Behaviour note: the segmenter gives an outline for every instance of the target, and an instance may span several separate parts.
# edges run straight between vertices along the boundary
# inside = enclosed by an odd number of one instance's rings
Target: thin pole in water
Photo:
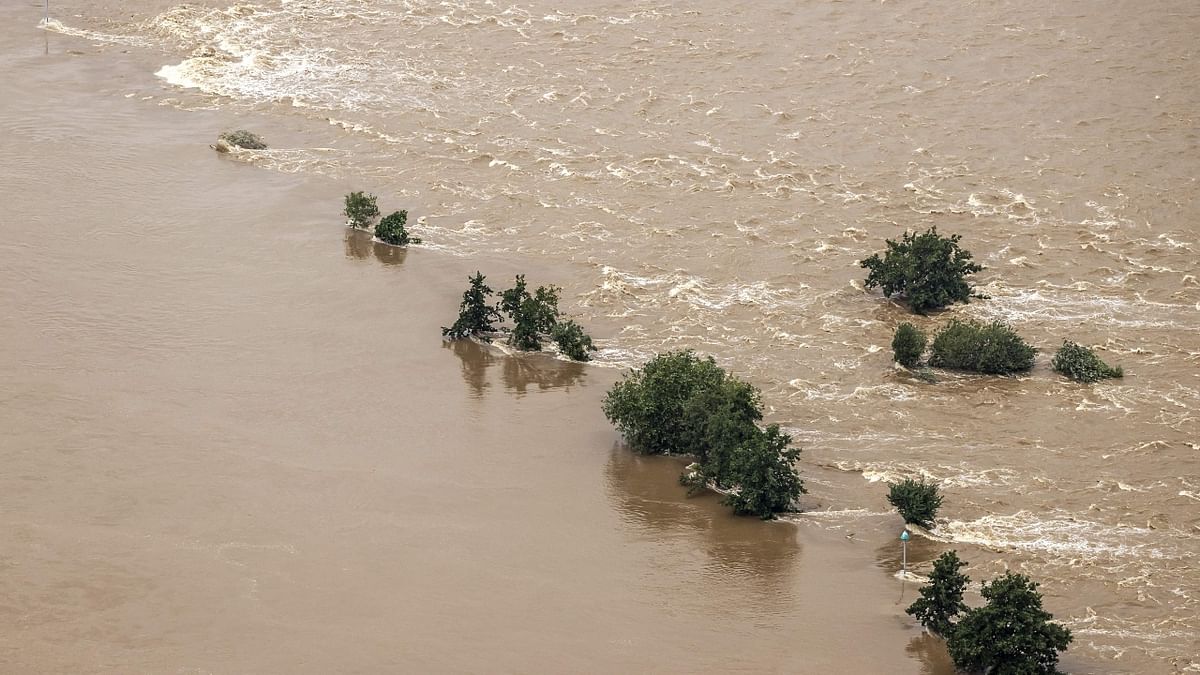
[[[48,25],[49,17],[49,0],[44,0],[44,18],[43,25]]]
[[[906,575],[907,559],[907,543],[910,537],[910,536],[906,528],[900,536],[902,543],[902,575]]]

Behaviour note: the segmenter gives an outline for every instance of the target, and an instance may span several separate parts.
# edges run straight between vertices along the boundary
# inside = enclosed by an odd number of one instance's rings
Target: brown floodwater
[[[148,0],[114,3],[54,2],[47,32],[36,2],[0,8],[0,127],[4,140],[0,297],[5,549],[3,663],[12,672],[649,671],[950,672],[944,649],[902,613],[916,589],[899,578],[898,519],[884,501],[885,481],[921,475],[943,486],[943,521],[908,552],[918,574],[943,550],[957,548],[976,581],[1011,568],[1042,582],[1048,608],[1076,634],[1063,666],[1074,672],[1200,672],[1200,358],[1198,6],[1192,2],[803,3],[457,2],[335,0],[177,3]],[[770,420],[787,426],[802,447],[806,512],[774,524],[730,517],[713,496],[687,499],[676,482],[680,461],[630,456],[599,412],[599,399],[624,368],[678,346],[700,349],[763,389]],[[930,329],[951,316],[1006,320],[1042,350],[1032,373],[1012,380],[945,374],[929,385],[891,368],[888,341],[907,312],[863,288],[857,262],[905,230],[930,226],[959,234],[981,262],[984,299],[917,322]],[[598,337],[596,364],[585,366],[437,338],[476,268],[501,286],[516,273],[564,286],[564,308]],[[408,208],[426,244],[402,252],[341,228],[339,197],[352,188],[377,192],[383,209]],[[1125,368],[1125,378],[1084,387],[1049,371],[1053,348],[1069,337]],[[220,130],[237,126],[262,132],[273,149],[221,157],[206,147]]]

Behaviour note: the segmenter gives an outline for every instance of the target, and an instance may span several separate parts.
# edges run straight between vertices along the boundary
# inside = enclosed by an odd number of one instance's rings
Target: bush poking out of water
[[[590,360],[589,352],[596,351],[591,338],[585,333],[581,327],[572,320],[556,324],[551,332],[551,336],[561,352],[569,358],[576,361],[586,361]]]
[[[899,483],[891,484],[888,496],[888,500],[898,511],[903,518],[906,524],[915,524],[928,529],[932,527],[942,500],[937,484],[922,480],[905,479]]]
[[[375,237],[387,244],[398,246],[405,246],[409,244],[421,244],[421,239],[410,235],[406,228],[407,210],[400,210],[382,218],[375,228]]]
[[[1068,340],[1058,350],[1052,360],[1052,368],[1057,372],[1073,380],[1084,383],[1090,383],[1109,378],[1123,378],[1123,369],[1119,367],[1112,367],[1101,360],[1093,350],[1075,343]]]
[[[514,327],[509,337],[509,344],[522,351],[536,351],[542,349],[541,339],[543,334],[551,332],[556,325],[559,315],[558,304],[559,288],[555,286],[539,286],[532,295],[528,291],[524,275],[517,275],[515,286],[501,293],[500,308],[514,323]]]
[[[372,194],[366,194],[362,192],[351,192],[345,196],[343,213],[352,227],[363,229],[368,228],[380,212],[377,205],[377,197]]]
[[[1024,575],[1009,572],[983,585],[982,595],[987,601],[986,606],[968,610],[948,635],[947,647],[956,666],[960,671],[986,673],[993,675],[1052,675],[1057,673],[1059,653],[1065,650],[1073,638],[1068,629],[1052,621],[1053,615],[1043,609],[1041,595],[1037,590],[1038,585]]]
[[[905,322],[900,325],[895,332],[892,344],[894,355],[894,360],[907,368],[913,368],[917,366],[925,350],[927,340],[926,335],[912,324]]]
[[[1028,344],[1008,326],[999,322],[987,324],[953,319],[936,333],[932,342],[929,366],[1003,375],[1029,370],[1033,367],[1036,350]]]
[[[493,290],[486,284],[485,277],[478,271],[475,276],[469,277],[470,287],[464,292],[460,307],[459,317],[450,328],[442,327],[443,336],[452,340],[493,332],[496,330],[494,322],[500,320],[499,312],[487,302],[493,294]]]
[[[967,303],[971,297],[979,297],[965,280],[966,276],[982,270],[982,266],[971,261],[972,255],[958,245],[960,235],[945,237],[938,234],[934,226],[922,234],[906,232],[900,241],[886,240],[887,249],[882,259],[876,254],[859,262],[860,266],[870,271],[865,284],[867,289],[881,287],[885,296],[897,295],[904,298],[915,313],[922,314],[959,302]]]
[[[223,141],[228,145],[251,150],[262,150],[268,147],[264,140],[258,135],[246,130],[235,130],[221,133],[219,137],[219,141]]]
[[[773,519],[776,513],[791,510],[794,503],[805,490],[802,481],[796,473],[793,464],[800,454],[800,449],[789,447],[792,439],[789,435],[781,433],[778,425],[770,425],[764,430],[759,430],[747,441],[731,451],[726,475],[718,477],[719,481],[734,486],[722,502],[729,506],[739,515],[754,515],[766,520]]]
[[[963,600],[963,591],[970,578],[958,571],[969,564],[958,558],[956,551],[947,551],[935,560],[933,570],[929,577],[929,582],[919,590],[920,596],[913,604],[906,609],[906,613],[915,617],[926,629],[939,636],[950,635],[957,616],[968,609]]]
[[[606,416],[617,427],[633,450],[648,454],[689,454],[698,459],[680,479],[694,491],[713,485],[726,494],[724,502],[740,514],[752,514],[769,520],[775,513],[790,509],[805,487],[793,466],[800,449],[790,448],[791,439],[775,425],[762,429],[756,425],[762,418],[760,394],[756,388],[728,374],[710,358],[699,358],[691,350],[667,352],[654,357],[641,369],[629,373],[607,393],[602,407]]]

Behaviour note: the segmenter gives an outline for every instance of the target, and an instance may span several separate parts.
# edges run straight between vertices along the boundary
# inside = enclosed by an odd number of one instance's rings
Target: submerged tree
[[[964,278],[969,275],[982,270],[982,266],[971,261],[971,253],[959,247],[960,235],[945,237],[938,234],[934,226],[922,234],[906,232],[900,241],[886,240],[887,249],[881,259],[878,253],[860,262],[860,266],[870,270],[865,284],[868,289],[881,287],[885,296],[897,295],[903,297],[915,313],[922,314],[959,302],[967,303],[971,297],[978,297]]]
[[[351,192],[345,196],[343,213],[347,218],[350,225],[356,228],[367,228],[380,213],[377,204],[377,199],[375,195],[362,192]]]
[[[1052,621],[1053,615],[1043,609],[1041,595],[1037,590],[1038,585],[1024,575],[1009,572],[983,585],[982,594],[987,601],[985,606],[967,611],[948,636],[947,647],[957,668],[971,672],[985,672],[991,675],[1055,675],[1060,652],[1064,651],[1072,640],[1070,630]]]
[[[405,246],[409,244],[419,244],[423,241],[419,238],[411,236],[406,227],[408,212],[404,210],[399,210],[383,218],[375,227],[375,237],[387,244],[398,246]]]
[[[442,327],[443,336],[453,340],[495,331],[494,321],[501,320],[498,311],[488,303],[488,299],[493,293],[492,289],[486,285],[484,276],[479,271],[475,276],[469,277],[470,287],[463,295],[459,316],[450,328]]]
[[[930,350],[929,365],[942,368],[958,369],[988,374],[1005,375],[1029,370],[1033,367],[1036,349],[1027,343],[1010,327],[1000,322],[985,324],[970,320],[965,321],[953,319],[935,334]]]
[[[603,412],[623,435],[632,449],[643,454],[690,454],[694,448],[689,442],[691,436],[683,415],[685,407],[692,396],[702,390],[719,386],[725,375],[711,357],[700,358],[691,350],[665,352],[654,357],[641,368],[628,373],[608,391],[603,402]]]
[[[732,492],[722,500],[738,514],[755,515],[765,520],[774,518],[776,513],[791,510],[795,501],[806,491],[800,478],[796,473],[793,464],[800,454],[800,449],[790,447],[791,437],[781,432],[779,426],[773,424],[755,434],[747,441],[729,452],[727,474],[718,478],[724,483],[732,485]]]
[[[592,340],[574,320],[556,323],[551,332],[551,337],[557,345],[561,353],[576,361],[590,361],[590,352],[597,351]]]
[[[925,350],[926,344],[926,335],[911,323],[906,322],[900,324],[895,332],[892,344],[894,355],[894,360],[907,368],[912,368],[917,366]]]
[[[898,511],[902,516],[906,524],[915,524],[927,528],[932,528],[938,510],[943,501],[936,483],[927,483],[923,478],[919,481],[907,478],[899,483],[891,484],[889,489],[888,500]]]
[[[508,342],[518,349],[524,351],[534,351],[542,349],[541,335],[553,331],[559,317],[558,302],[559,288],[554,286],[539,286],[532,295],[528,291],[524,275],[517,275],[515,286],[502,292],[499,307],[513,321],[514,325]]]
[[[1123,370],[1120,366],[1114,367],[1110,366],[1098,357],[1093,350],[1070,341],[1066,340],[1056,353],[1052,360],[1052,369],[1073,380],[1084,383],[1090,383],[1109,378],[1123,378]]]
[[[949,635],[954,626],[954,621],[957,616],[968,609],[962,599],[964,589],[970,578],[958,571],[969,564],[959,559],[955,551],[947,551],[936,559],[928,584],[921,588],[919,592],[921,597],[906,609],[906,613],[913,616],[928,630],[940,636]]]
[[[235,130],[223,132],[219,136],[217,149],[221,150],[220,142],[226,143],[226,149],[221,151],[228,151],[228,146],[232,146],[244,149],[257,150],[267,149],[267,145],[263,139],[258,135],[246,130]]]

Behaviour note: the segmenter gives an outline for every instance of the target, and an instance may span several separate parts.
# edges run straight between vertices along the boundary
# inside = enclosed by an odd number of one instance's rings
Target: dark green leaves
[[[920,621],[923,626],[938,635],[949,635],[954,627],[954,619],[961,613],[968,610],[962,599],[964,588],[970,579],[958,571],[969,564],[959,559],[955,551],[947,551],[935,560],[933,570],[929,578],[929,583],[920,589],[920,597],[905,611]]]
[[[1042,608],[1042,596],[1037,590],[1037,585],[1024,575],[1009,573],[983,585],[982,595],[988,601],[986,606],[968,610],[949,635],[947,646],[958,669],[973,672],[987,672],[993,675],[1052,675],[1057,672],[1059,652],[1064,651],[1072,640],[1070,630],[1050,620],[1054,617]]]
[[[362,192],[351,192],[345,196],[343,213],[347,218],[350,225],[356,228],[367,228],[380,213],[377,204],[377,197],[372,194],[366,194]]]
[[[984,324],[973,321],[952,320],[935,334],[931,347],[930,366],[957,369],[988,374],[1008,374],[1029,370],[1033,367],[1036,350],[1028,344],[1008,326],[999,322]]]
[[[900,325],[895,332],[892,344],[894,355],[894,360],[907,368],[912,368],[918,365],[926,346],[926,335],[910,323],[905,322]]]
[[[907,523],[916,524],[926,528],[932,527],[942,500],[937,483],[928,483],[923,480],[905,479],[899,483],[891,484],[888,496],[888,500],[898,511]]]
[[[405,226],[408,214],[406,210],[401,210],[384,217],[375,227],[375,237],[387,244],[398,246],[405,246],[409,244],[420,244],[422,239],[410,236]]]
[[[1056,371],[1075,381],[1089,383],[1108,378],[1123,378],[1123,371],[1121,367],[1111,367],[1100,359],[1094,351],[1070,341],[1066,340],[1056,353],[1052,360],[1052,368]]]
[[[486,285],[484,276],[478,271],[475,276],[469,277],[470,287],[464,294],[460,306],[460,313],[458,318],[450,328],[442,327],[443,336],[453,340],[495,331],[494,321],[499,321],[501,317],[496,309],[488,304],[488,299],[493,293],[492,289]]]
[[[885,296],[898,295],[904,297],[913,311],[920,314],[958,302],[966,303],[973,294],[973,289],[965,280],[965,276],[982,270],[982,266],[971,261],[971,253],[958,247],[960,236],[943,237],[937,234],[936,227],[921,234],[906,232],[900,242],[886,240],[887,249],[882,260],[877,253],[860,262],[860,266],[870,270],[865,284],[868,289],[881,287]]]

